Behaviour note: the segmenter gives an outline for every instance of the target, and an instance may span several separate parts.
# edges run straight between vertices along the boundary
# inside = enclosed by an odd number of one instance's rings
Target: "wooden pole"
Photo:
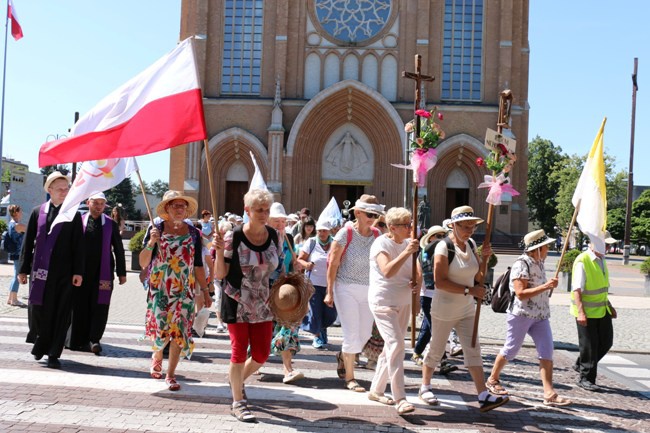
[[[215,225],[216,223],[218,214],[217,213],[217,198],[213,178],[212,168],[209,149],[208,148],[208,140],[204,138],[204,149],[208,179],[209,186],[211,198],[212,214],[215,219]],[[218,229],[215,228],[215,232],[218,236]]]
[[[497,125],[497,132],[501,135],[504,126],[508,126],[511,110],[512,92],[509,90],[505,90],[500,93],[499,111]],[[485,251],[485,247],[490,244],[493,221],[494,209],[494,205],[490,203],[488,207],[488,211],[486,229],[486,233],[483,244],[482,250]],[[476,345],[482,300],[477,300],[471,345],[474,348]],[[488,262],[490,258],[487,254],[482,254],[480,269],[480,281],[477,283],[481,286],[484,285],[487,269]],[[493,171],[491,175],[496,179],[497,173]]]
[[[554,277],[557,278],[559,274],[560,267],[564,256],[568,248],[569,241],[569,237],[573,230],[581,204],[581,199],[579,199],[574,211],[565,239],[560,257]],[[549,294],[549,297],[552,296],[553,290],[552,288]]]
[[[151,225],[153,225],[153,218],[151,209],[147,196],[143,181],[140,174],[139,169],[137,169],[136,172],[138,178],[144,201],[150,221]]]

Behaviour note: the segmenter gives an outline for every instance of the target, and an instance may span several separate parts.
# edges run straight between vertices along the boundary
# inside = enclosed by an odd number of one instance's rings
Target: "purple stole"
[[[49,236],[47,233],[47,213],[46,209],[49,209],[50,202],[46,202],[41,205],[37,223],[37,233],[31,279],[32,282],[29,295],[29,303],[33,305],[42,305],[49,268],[50,260],[55,243],[64,223],[59,223],[52,228]]]
[[[102,244],[100,268],[99,288],[98,299],[97,303],[106,305],[110,304],[113,285],[112,273],[110,268],[111,246],[112,228],[111,219],[102,214],[101,216],[102,226]],[[85,233],[88,219],[90,216],[90,212],[87,212],[82,218],[84,235]]]

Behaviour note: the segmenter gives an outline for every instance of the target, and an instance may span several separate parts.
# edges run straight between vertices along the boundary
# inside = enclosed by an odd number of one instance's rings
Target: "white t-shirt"
[[[311,271],[305,271],[314,286],[327,287],[327,262],[328,252],[324,251],[317,237],[311,237],[303,245],[301,251],[308,255],[306,261],[314,262],[314,267]]]
[[[469,295],[448,292],[437,287],[433,294],[432,298],[431,317],[441,320],[456,320],[475,315],[475,305],[474,298]],[[469,287],[474,287],[474,278],[479,269],[479,264],[469,242],[465,243],[466,252],[461,251],[454,243],[455,251],[455,255],[453,261],[449,264],[448,275],[449,280],[457,284]],[[448,252],[447,246],[445,242],[439,242],[436,246],[434,256],[444,256],[444,260],[447,260]]]
[[[369,260],[370,266],[370,285],[368,295],[368,300],[371,305],[385,306],[401,306],[411,304],[411,290],[409,286],[409,282],[412,276],[412,260],[406,260],[395,275],[389,278],[385,278],[378,265],[377,258],[380,253],[386,253],[389,258],[389,262],[393,260],[408,247],[410,241],[409,237],[400,243],[395,242],[386,235],[382,235],[375,240],[371,247]]]
[[[369,272],[368,261],[370,248],[375,239],[374,233],[372,231],[368,237],[363,236],[353,227],[351,227],[352,233],[352,239],[347,249],[342,257],[340,265],[337,271],[336,281],[346,284],[354,284],[366,286],[369,284]],[[348,229],[347,225],[338,232],[334,238],[334,242],[337,242],[343,249],[347,244]]]

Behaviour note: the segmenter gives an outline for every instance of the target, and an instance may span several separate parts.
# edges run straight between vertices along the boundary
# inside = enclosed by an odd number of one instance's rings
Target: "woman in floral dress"
[[[181,355],[189,360],[194,347],[191,332],[194,316],[194,297],[202,295],[208,309],[212,302],[209,293],[203,268],[201,236],[199,230],[183,221],[197,211],[197,204],[195,200],[176,191],[167,191],[157,208],[157,212],[163,221],[151,227],[147,245],[141,252],[139,258],[142,268],[149,266],[148,289],[148,299],[145,336],[151,340],[153,352],[150,372],[151,378],[162,379],[163,348],[171,341],[166,379],[168,389],[175,392],[181,388],[175,377],[175,371]],[[195,292],[197,285],[201,290]]]

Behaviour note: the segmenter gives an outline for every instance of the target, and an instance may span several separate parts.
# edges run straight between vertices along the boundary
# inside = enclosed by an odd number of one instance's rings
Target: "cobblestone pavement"
[[[135,273],[129,273],[127,284],[117,287],[111,308],[108,328],[102,343],[104,350],[102,356],[64,350],[61,371],[47,369],[43,362],[34,361],[24,340],[27,328],[26,310],[2,305],[0,311],[0,360],[2,366],[0,405],[0,432],[244,432],[337,432],[360,431],[400,432],[609,432],[650,432],[650,405],[646,388],[628,387],[601,373],[598,380],[605,392],[590,393],[575,386],[577,375],[571,368],[575,355],[575,323],[568,313],[566,294],[556,293],[553,297],[553,329],[557,347],[554,370],[556,387],[560,394],[573,400],[574,404],[565,408],[549,408],[542,405],[542,395],[535,350],[525,346],[516,360],[505,368],[501,380],[511,393],[511,403],[483,415],[478,411],[474,388],[461,359],[451,359],[461,368],[447,376],[434,375],[436,393],[442,405],[428,408],[416,399],[421,370],[410,361],[405,360],[408,400],[417,406],[415,414],[399,417],[394,409],[369,401],[366,394],[347,391],[336,375],[335,353],[340,349],[340,328],[332,328],[328,350],[313,350],[306,335],[294,366],[306,375],[295,385],[283,385],[281,360],[273,355],[259,374],[248,379],[247,394],[259,424],[247,425],[237,422],[229,413],[229,391],[227,373],[230,348],[227,334],[218,334],[212,318],[206,338],[197,339],[196,350],[191,361],[182,361],[177,372],[183,389],[175,394],[167,390],[163,382],[148,378],[150,350],[147,343],[139,340],[143,330],[144,294]],[[648,369],[638,368],[630,361],[631,353],[650,353],[650,339],[646,338],[648,297],[620,297],[619,319],[615,321],[615,348],[602,363],[616,366],[622,375],[648,375]],[[483,307],[480,330],[486,372],[490,369],[503,341],[505,317]],[[6,296],[11,266],[0,265],[0,296]],[[362,385],[369,386],[373,371],[358,369],[357,376]],[[27,291],[23,285],[20,296]]]

